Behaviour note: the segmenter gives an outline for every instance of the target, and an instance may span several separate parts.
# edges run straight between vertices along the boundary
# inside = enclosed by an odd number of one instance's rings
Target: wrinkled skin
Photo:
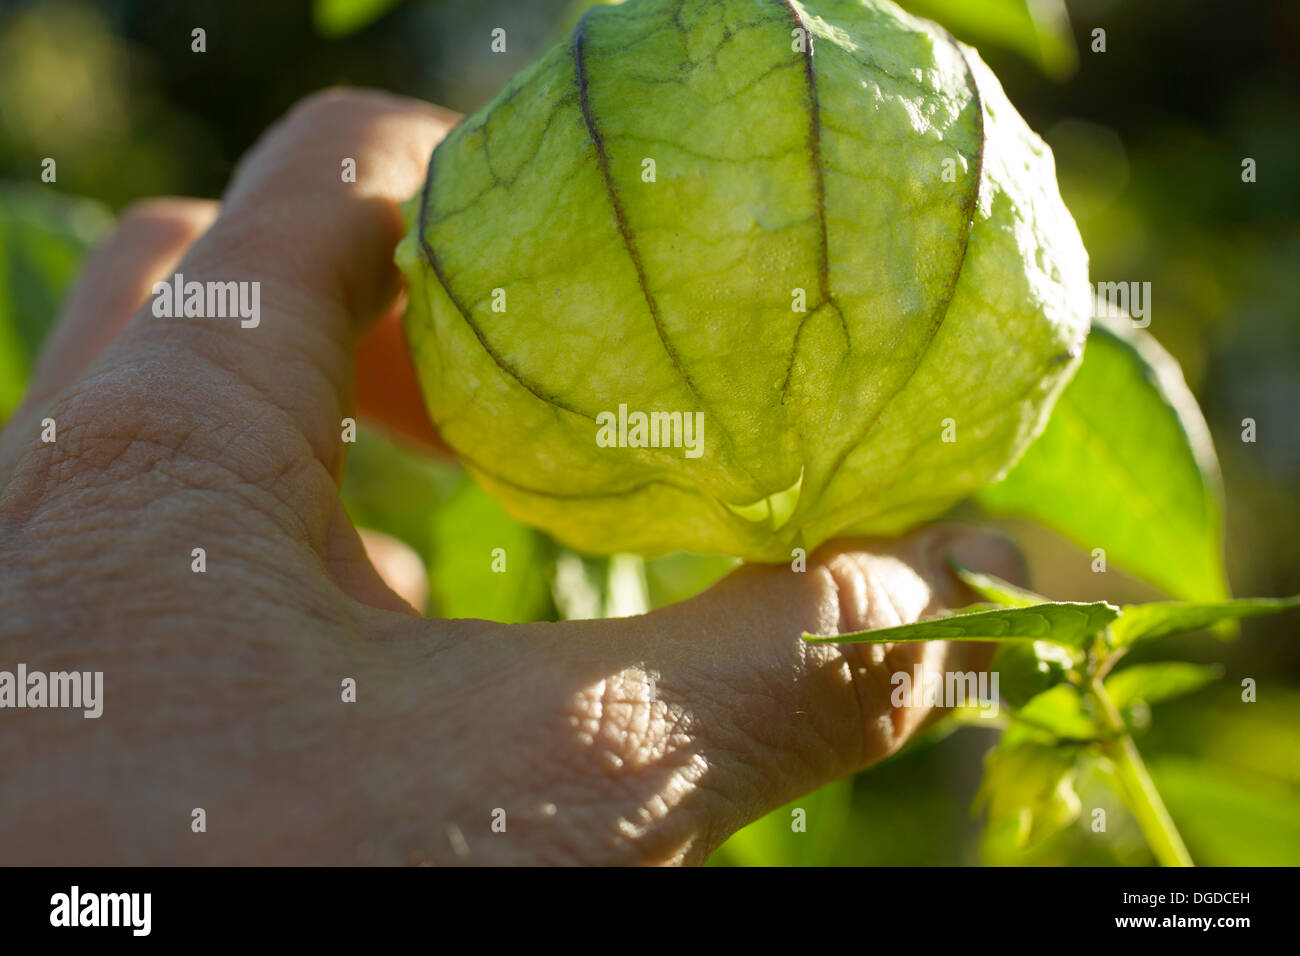
[[[0,711],[0,863],[698,863],[731,832],[771,808],[893,752],[933,715],[923,708],[891,709],[888,676],[922,657],[928,666],[970,669],[987,659],[982,645],[807,646],[798,635],[903,623],[969,601],[944,566],[946,554],[1003,577],[1021,577],[1017,554],[1001,539],[948,526],[894,541],[846,542],[819,552],[802,575],[785,568],[743,568],[700,597],[638,618],[519,626],[423,619],[388,586],[383,554],[370,558],[337,499],[344,454],[338,422],[353,411],[355,345],[363,329],[382,323],[363,346],[357,389],[364,413],[429,441],[393,331],[402,288],[391,254],[403,228],[397,204],[418,188],[429,153],[455,117],[415,102],[369,93],[330,92],[307,99],[271,130],[241,163],[222,203],[154,200],[127,212],[116,235],[92,257],[49,345],[24,404],[0,436],[0,668],[103,670],[104,716],[49,710]],[[228,320],[156,320],[143,304],[153,281],[179,268],[188,277],[261,281],[262,323],[249,331]],[[357,157],[358,183],[339,184],[338,155]],[[40,443],[40,420],[58,421],[57,443]],[[340,703],[342,678],[357,679],[357,703]],[[206,548],[207,573],[190,572],[191,548]],[[206,809],[207,833],[190,832],[192,808]],[[493,809],[507,810],[507,833],[490,831]],[[657,700],[648,700],[644,674],[656,677]]]

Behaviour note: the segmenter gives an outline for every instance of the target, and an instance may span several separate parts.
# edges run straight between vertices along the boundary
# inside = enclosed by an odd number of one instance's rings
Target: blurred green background
[[[1300,3],[1262,0],[910,0],[902,5],[939,21],[982,52],[1027,120],[1054,147],[1062,190],[1091,253],[1093,281],[1150,281],[1154,292],[1151,332],[1179,360],[1213,430],[1227,487],[1228,569],[1237,595],[1300,593],[1300,98]],[[86,249],[111,228],[115,212],[134,199],[163,193],[219,197],[235,162],[266,126],[306,93],[336,83],[376,86],[468,111],[484,103],[510,75],[555,41],[583,5],[564,0],[38,0],[0,3],[0,421],[12,411],[63,293]],[[1245,622],[1241,639],[1227,645],[1206,634],[1159,644],[1147,656],[1224,662],[1224,679],[1194,695],[1154,707],[1150,729],[1137,740],[1196,861],[1206,864],[1300,864],[1300,645],[1295,615]],[[513,521],[455,467],[424,460],[364,429],[345,478],[345,502],[357,522],[408,541],[427,561],[434,613],[515,621],[632,612],[644,585],[653,606],[703,589],[731,566],[726,559],[681,555],[639,564],[578,556]],[[1140,833],[1107,790],[1086,779],[1078,782],[1084,808],[1108,808],[1108,834],[1091,833],[1087,817],[1027,854],[983,837],[972,806],[991,733],[944,726],[877,768],[796,802],[807,814],[807,833],[792,832],[790,807],[737,834],[713,859],[728,864],[1148,863]],[[1145,600],[1156,593],[1122,573],[1090,574],[1087,555],[1043,529],[1009,523],[1030,558],[1036,589],[1056,599]],[[500,546],[510,555],[509,574],[492,574],[488,554]],[[1247,676],[1259,682],[1259,702],[1242,704],[1239,683]],[[1248,156],[1258,163],[1258,182],[1242,183],[1240,164]],[[507,51],[490,53],[490,30],[507,29]],[[1258,422],[1258,442],[1241,442],[1241,420]],[[191,52],[191,30],[206,30],[206,53]],[[44,158],[57,160],[57,182],[41,182]],[[1095,29],[1106,30],[1106,51],[1093,52]]]

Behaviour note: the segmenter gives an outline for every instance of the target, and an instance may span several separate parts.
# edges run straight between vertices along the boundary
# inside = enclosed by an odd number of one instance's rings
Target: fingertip
[[[310,94],[297,103],[266,131],[237,164],[224,199],[231,209],[257,208],[269,201],[291,196],[301,201],[335,203],[345,196],[362,199],[379,197],[397,202],[408,200],[422,184],[431,152],[457,122],[460,116],[426,102],[377,90],[346,87],[333,87]],[[354,164],[353,180],[342,179],[338,163],[346,158]]]
[[[1027,587],[1030,581],[1029,569],[1023,553],[1013,539],[999,531],[986,528],[968,532],[953,543],[949,551],[949,557],[970,569],[994,575],[1018,586]]]
[[[159,235],[163,237],[190,241],[210,225],[219,212],[220,204],[214,200],[180,197],[151,197],[134,201],[123,209],[119,216],[118,237],[133,234]]]
[[[1028,587],[1030,582],[1029,568],[1022,552],[1012,538],[997,529],[945,523],[923,531],[927,566],[934,582],[945,584],[944,603],[953,606],[970,603],[976,598],[955,574],[953,562],[971,570],[994,576],[1021,587]]]
[[[413,609],[422,614],[427,609],[429,600],[428,575],[422,559],[416,551],[404,542],[390,535],[361,527],[358,532],[366,554],[382,582],[395,594]]]
[[[147,299],[155,283],[171,271],[194,241],[207,230],[220,211],[216,201],[174,197],[140,199],[121,210],[115,231],[90,254],[64,306],[60,319],[46,342],[28,387],[27,404],[36,404],[75,381],[125,325],[130,317]]]

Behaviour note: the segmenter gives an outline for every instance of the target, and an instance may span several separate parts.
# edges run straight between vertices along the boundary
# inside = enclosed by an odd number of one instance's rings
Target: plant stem
[[[1092,677],[1089,687],[1109,727],[1117,735],[1102,745],[1115,766],[1125,801],[1135,816],[1158,863],[1163,866],[1194,866],[1193,862],[1150,776],[1138,750],[1122,719],[1099,678]]]
[[[644,559],[638,555],[621,553],[610,557],[608,563],[604,617],[625,617],[643,614],[649,610],[649,592]]]

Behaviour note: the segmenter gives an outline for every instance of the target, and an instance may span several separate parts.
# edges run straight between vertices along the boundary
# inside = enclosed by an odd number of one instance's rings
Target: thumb
[[[866,768],[897,750],[935,714],[933,708],[891,706],[892,675],[915,669],[967,672],[986,668],[994,650],[991,644],[931,642],[888,645],[808,645],[801,633],[841,633],[906,624],[976,600],[954,575],[947,560],[952,555],[967,566],[1014,581],[1026,581],[1024,562],[1013,544],[1001,535],[949,525],[929,528],[901,539],[841,541],[814,554],[803,574],[784,567],[745,566],[699,597],[634,620],[654,646],[646,660],[668,662],[659,681],[664,701],[691,715],[696,751],[710,767],[711,790],[721,795],[728,832],[836,778]]]

